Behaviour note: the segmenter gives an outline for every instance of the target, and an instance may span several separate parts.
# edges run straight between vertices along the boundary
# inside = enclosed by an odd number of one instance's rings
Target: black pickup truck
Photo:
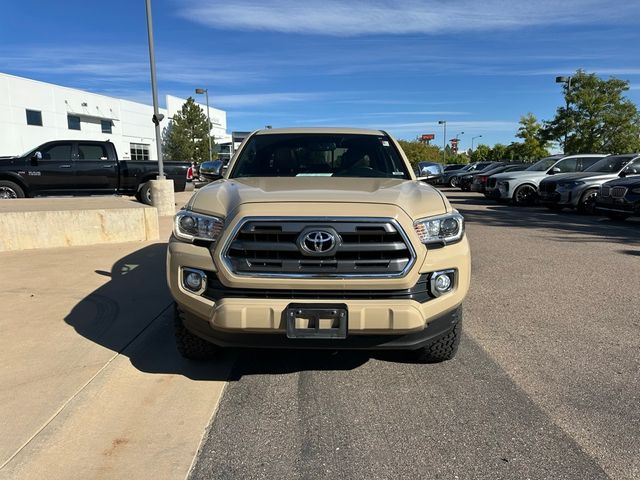
[[[47,142],[19,157],[0,157],[0,199],[56,195],[84,195],[107,194],[135,195],[141,202],[151,204],[150,181],[158,176],[158,165],[156,161],[142,160],[119,160],[113,143],[101,141],[63,140]],[[175,191],[180,192],[185,190],[186,182],[191,171],[189,162],[164,162],[164,169],[166,177],[173,180]]]

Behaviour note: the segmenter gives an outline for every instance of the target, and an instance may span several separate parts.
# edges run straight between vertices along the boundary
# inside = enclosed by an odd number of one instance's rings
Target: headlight
[[[174,235],[181,240],[189,241],[200,240],[214,242],[216,241],[222,230],[224,223],[222,219],[217,217],[209,216],[192,212],[185,210],[176,213],[174,225]]]
[[[635,188],[630,191],[635,194],[640,194],[640,188]]]
[[[420,240],[424,244],[442,244],[446,245],[455,243],[461,240],[464,234],[464,218],[456,211],[453,213],[420,219],[414,222],[414,228]]]
[[[559,188],[568,189],[572,189],[578,186],[583,185],[586,183],[582,181],[571,181],[569,182],[562,182],[558,184]]]

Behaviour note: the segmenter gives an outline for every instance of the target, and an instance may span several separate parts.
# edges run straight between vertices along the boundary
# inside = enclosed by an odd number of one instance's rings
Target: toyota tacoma
[[[222,177],[199,190],[176,216],[167,256],[168,281],[175,303],[177,348],[184,357],[194,359],[209,358],[225,347],[411,350],[417,362],[446,361],[455,355],[462,332],[462,304],[470,284],[470,253],[462,216],[452,208],[446,197],[433,187],[417,180],[410,164],[396,140],[382,130],[322,129],[267,129],[258,131],[246,138]]]

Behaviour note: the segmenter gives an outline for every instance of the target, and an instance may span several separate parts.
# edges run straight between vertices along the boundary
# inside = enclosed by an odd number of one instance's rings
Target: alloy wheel
[[[4,186],[0,186],[0,199],[14,199],[18,198],[17,192],[14,190],[8,187]]]

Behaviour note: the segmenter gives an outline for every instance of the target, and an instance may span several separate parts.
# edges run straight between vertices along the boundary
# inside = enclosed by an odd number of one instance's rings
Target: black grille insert
[[[242,275],[311,276],[402,276],[414,262],[414,254],[398,225],[394,221],[385,219],[372,221],[359,220],[325,221],[313,219],[271,220],[251,219],[242,224],[226,247],[224,256],[232,272]],[[310,256],[301,251],[298,240],[302,233],[311,229],[323,230],[323,227],[332,229],[339,235],[338,246],[334,253],[328,256]]]

